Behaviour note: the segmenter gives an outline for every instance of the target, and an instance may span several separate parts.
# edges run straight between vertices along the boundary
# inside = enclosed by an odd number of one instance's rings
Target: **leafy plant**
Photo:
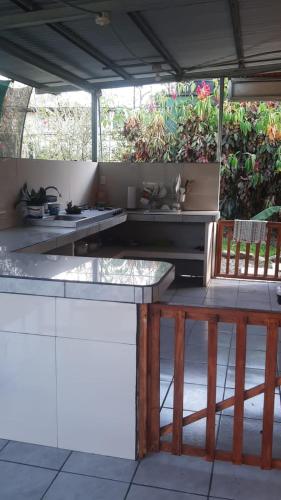
[[[270,207],[264,210],[253,217],[252,216],[252,220],[266,221],[271,220],[273,216],[277,215],[278,219],[281,213],[281,206],[272,206],[274,207]]]

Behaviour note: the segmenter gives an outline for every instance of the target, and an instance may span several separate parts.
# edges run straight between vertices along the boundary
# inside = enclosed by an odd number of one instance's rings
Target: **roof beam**
[[[232,26],[234,40],[236,53],[238,61],[239,67],[244,67],[244,52],[243,50],[242,39],[241,22],[240,17],[239,0],[228,0],[230,10]]]
[[[82,38],[72,30],[60,23],[48,25],[53,30],[65,38],[86,53],[115,73],[125,79],[133,80],[133,77],[124,69],[123,69],[116,64],[108,57],[99,50],[91,45]]]
[[[52,63],[45,59],[32,52],[25,49],[2,37],[0,37],[0,48],[6,52],[26,62],[27,63],[55,76],[73,85],[79,89],[86,91],[91,92],[91,85],[82,79],[70,72],[57,65]]]
[[[170,66],[175,72],[179,77],[182,73],[182,69],[174,58],[155,33],[152,28],[139,11],[137,12],[131,12],[127,14],[130,18],[146,38],[156,50]]]
[[[7,71],[1,67],[1,63],[0,66],[0,74],[13,81],[15,81],[23,83],[25,85],[32,87],[38,86],[42,92],[42,93],[47,91],[47,86],[43,85],[37,84],[33,81],[29,79],[21,77],[18,75],[10,71]]]
[[[47,26],[55,32],[69,41],[81,50],[89,55],[102,64],[106,66],[106,68],[111,70],[123,78],[130,80],[132,77],[126,70],[121,68],[116,64],[108,57],[99,50],[94,47],[87,42],[81,37],[72,30],[61,23],[48,23]],[[42,10],[41,5],[32,0],[12,0],[12,2],[28,12],[35,10]]]
[[[54,22],[65,22],[88,17],[102,11],[111,11],[130,12],[140,10],[152,10],[156,8],[173,8],[177,6],[189,5],[190,0],[173,0],[172,7],[170,0],[96,0],[94,3],[93,0],[84,1],[77,1],[71,6],[64,5],[60,7],[55,7],[46,9],[36,10],[24,13],[1,16],[0,21],[0,31],[42,25]],[[24,4],[24,0],[20,1]]]
[[[18,14],[9,15],[1,16],[0,21],[0,31],[12,29],[23,28],[42,25],[52,22],[67,21],[71,21],[87,17],[89,17],[91,14],[73,7],[68,7],[64,6],[64,7],[49,9],[45,9]]]

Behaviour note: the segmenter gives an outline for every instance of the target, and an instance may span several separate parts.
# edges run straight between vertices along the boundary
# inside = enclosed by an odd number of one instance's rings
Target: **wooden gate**
[[[216,250],[215,277],[247,279],[252,279],[271,280],[276,281],[281,280],[280,261],[281,239],[281,222],[267,222],[267,239],[265,243],[256,243],[252,244],[248,243],[237,242],[233,240],[234,220],[219,220],[217,231]]]
[[[257,465],[264,469],[281,468],[281,458],[272,457],[274,414],[275,388],[281,385],[281,377],[277,375],[278,329],[281,324],[281,313],[244,310],[177,306],[162,304],[140,305],[139,357],[139,456],[143,457],[146,453],[164,451],[179,455],[183,454],[204,457],[208,460],[220,459],[239,464]],[[207,406],[183,418],[184,373],[185,363],[185,323],[186,319],[208,321],[208,363],[207,386]],[[175,320],[174,341],[174,393],[172,422],[160,428],[160,318],[171,318]],[[233,396],[218,402],[216,400],[217,357],[218,347],[218,322],[231,323],[236,325],[235,391]],[[247,325],[262,325],[266,327],[266,354],[264,383],[245,390],[245,371],[247,347]],[[261,456],[243,454],[244,402],[260,394],[264,394],[263,423],[261,438]],[[233,406],[234,408],[234,421],[232,451],[228,451],[216,449],[216,434],[215,425],[216,413]],[[206,438],[204,447],[194,447],[183,441],[183,427],[195,422],[206,417]],[[170,443],[161,439],[168,434],[172,436]]]

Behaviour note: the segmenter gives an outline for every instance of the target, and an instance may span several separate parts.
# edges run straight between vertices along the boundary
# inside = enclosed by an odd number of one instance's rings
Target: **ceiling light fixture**
[[[155,80],[156,82],[160,82],[161,80],[160,72],[162,71],[162,65],[159,63],[156,63],[152,64],[152,69],[155,73]]]
[[[101,12],[96,15],[95,22],[96,24],[103,27],[109,25],[111,21],[110,16],[111,15],[107,12]]]

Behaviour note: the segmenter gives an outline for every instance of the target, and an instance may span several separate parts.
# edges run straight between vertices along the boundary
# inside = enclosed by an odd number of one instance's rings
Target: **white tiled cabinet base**
[[[58,395],[58,447],[124,458],[135,459],[136,379],[136,347],[132,345],[67,339],[57,339]]]
[[[1,403],[0,420],[0,434],[1,438],[9,439],[51,446],[57,446],[56,390],[55,357],[55,338],[43,336],[5,332],[0,332],[0,399]]]
[[[0,437],[20,441],[84,451],[125,458],[135,458],[136,440],[136,357],[137,305],[129,304],[35,296],[0,293]]]
[[[136,444],[136,349],[137,314],[136,305],[73,299],[57,299],[56,313],[57,325],[57,373],[58,395],[58,446],[65,448],[125,458],[135,458]]]
[[[55,335],[55,298],[51,297],[6,293],[0,293],[0,331],[4,331],[35,334],[42,335]],[[32,281],[30,286],[34,286],[34,281]]]

